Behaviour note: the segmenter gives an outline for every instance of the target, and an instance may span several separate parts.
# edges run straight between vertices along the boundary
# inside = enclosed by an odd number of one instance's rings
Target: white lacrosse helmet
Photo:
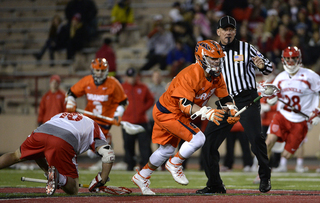
[[[299,48],[295,46],[294,47],[290,47],[290,46],[288,47],[282,51],[281,59],[285,70],[287,72],[290,74],[293,74],[297,72],[301,66],[302,62],[301,56],[301,52]]]

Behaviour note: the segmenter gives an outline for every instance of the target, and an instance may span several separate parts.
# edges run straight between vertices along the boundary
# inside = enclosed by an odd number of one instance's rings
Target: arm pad
[[[105,145],[99,148],[101,149],[98,150],[98,154],[102,156],[102,159],[101,159],[103,163],[113,163],[115,160],[115,156],[114,152],[111,147],[110,145]]]
[[[192,113],[192,108],[194,104],[194,103],[189,100],[185,98],[181,98],[179,101],[179,107],[182,112],[188,115],[191,115]]]

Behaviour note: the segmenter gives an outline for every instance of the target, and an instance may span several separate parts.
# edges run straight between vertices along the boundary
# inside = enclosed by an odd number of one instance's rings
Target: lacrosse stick
[[[126,132],[131,135],[134,135],[145,131],[145,130],[141,125],[133,124],[130,123],[126,121],[120,121],[120,123]],[[113,121],[113,118],[107,117],[105,116],[92,113],[92,112],[80,109],[77,108],[76,111],[80,113],[89,115],[109,121]]]
[[[129,189],[124,187],[110,186],[102,186],[98,188],[97,189],[95,192],[104,193],[106,193],[114,195],[120,195],[129,194],[133,192]],[[47,183],[47,180],[41,179],[31,178],[25,177],[21,177],[21,181],[31,182],[42,183]],[[79,184],[79,187],[84,188],[89,188],[89,184]]]
[[[242,113],[246,110],[256,102],[260,100],[262,97],[267,96],[271,96],[280,92],[280,89],[275,86],[276,85],[268,84],[258,84],[258,92],[261,92],[261,95],[257,97],[250,103],[237,112],[234,117],[236,117]]]
[[[294,107],[289,105],[289,104],[278,98],[278,102],[279,101],[284,104],[292,111],[295,113],[297,113],[303,116],[307,119],[309,119],[309,116],[299,110]]]

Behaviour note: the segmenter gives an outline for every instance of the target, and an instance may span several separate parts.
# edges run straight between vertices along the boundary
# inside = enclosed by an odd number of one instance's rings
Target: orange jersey
[[[209,82],[205,76],[203,68],[197,63],[195,63],[185,68],[173,79],[166,92],[160,97],[159,101],[161,104],[163,106],[171,112],[174,113],[181,113],[179,106],[179,98],[185,98],[201,107],[206,105],[208,101],[213,94],[220,98],[228,96],[226,85],[222,75],[215,79],[215,82]]]
[[[80,97],[86,94],[87,101],[87,105],[85,110],[93,112],[95,114],[101,115],[113,118],[116,109],[121,101],[125,100],[127,97],[121,85],[117,79],[111,76],[108,76],[104,83],[98,86],[95,85],[92,75],[89,75],[84,77],[71,87],[71,91],[73,92],[76,97]],[[94,119],[97,123],[102,124],[106,124],[100,120]]]
[[[160,98],[153,110],[153,117],[155,121],[152,137],[152,142],[162,145],[170,144],[174,147],[177,147],[180,140],[190,141],[194,135],[201,130],[191,122],[190,115],[183,114],[179,107],[179,98],[185,98],[200,106],[206,105],[208,101],[213,94],[220,98],[228,96],[226,85],[222,75],[214,79],[213,82],[209,82],[205,76],[204,71],[198,63],[195,63],[185,68],[173,79],[165,93]]]

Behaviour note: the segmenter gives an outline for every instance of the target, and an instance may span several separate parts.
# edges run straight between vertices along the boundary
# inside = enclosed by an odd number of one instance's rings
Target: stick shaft
[[[95,114],[89,111],[83,110],[84,109],[79,109],[77,108],[76,110],[77,112],[93,116],[104,119],[109,121],[113,121],[113,118],[108,117],[100,115]]]
[[[258,96],[258,97],[254,99],[251,103],[244,107],[235,114],[235,118],[236,117],[242,113],[256,102],[260,100],[262,97],[263,96]]]
[[[41,179],[31,178],[25,177],[21,177],[21,181],[31,182],[42,183],[47,183],[47,180]],[[89,188],[89,184],[79,184],[79,187],[88,188]]]
[[[287,106],[294,112],[304,116],[305,117],[309,119],[309,116],[299,110],[292,106],[291,106],[287,103],[280,99],[277,100],[279,101],[286,105]]]

